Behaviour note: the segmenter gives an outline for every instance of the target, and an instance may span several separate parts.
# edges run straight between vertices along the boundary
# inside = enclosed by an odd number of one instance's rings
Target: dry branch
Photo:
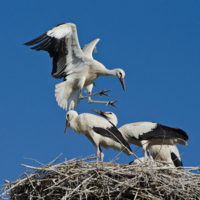
[[[96,157],[92,155],[93,156],[77,158],[57,164],[55,164],[59,157],[47,165],[43,165],[38,167],[23,165],[21,165],[27,168],[26,172],[19,177],[15,182],[6,181],[6,183],[0,190],[0,199],[21,200],[25,200],[29,199],[34,200],[39,199],[50,200],[85,199],[109,199],[107,200],[116,199],[192,199],[200,199],[200,176],[198,173],[199,167],[185,167],[185,170],[169,167],[160,163],[150,162],[142,163],[137,165],[119,164],[110,162],[106,163],[95,163]],[[6,193],[10,197],[6,199]],[[35,163],[41,163],[35,160],[34,160]],[[196,173],[192,173],[191,171],[196,171]]]

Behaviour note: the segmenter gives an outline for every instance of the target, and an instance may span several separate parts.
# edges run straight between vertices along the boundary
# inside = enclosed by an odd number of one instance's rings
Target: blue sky
[[[108,69],[121,68],[125,71],[126,92],[124,92],[118,79],[114,77],[99,77],[95,82],[98,88],[94,88],[93,93],[105,89],[111,89],[110,97],[102,97],[103,100],[119,100],[116,108],[99,104],[88,104],[86,100],[82,100],[76,110],[78,113],[91,112],[90,109],[115,112],[119,120],[118,127],[130,122],[149,121],[157,122],[167,126],[182,128],[189,136],[188,146],[178,145],[184,166],[200,166],[199,152],[198,154],[200,135],[199,131],[200,95],[200,82],[199,78],[200,70],[200,1],[164,1],[160,0],[148,1],[141,0],[135,1],[120,1],[116,0],[104,1],[50,1],[2,1],[0,7],[1,27],[1,69],[0,78],[1,82],[0,127],[1,140],[0,151],[1,158],[0,173],[0,182],[2,186],[4,178],[12,182],[26,170],[20,164],[31,164],[33,161],[26,160],[22,157],[34,158],[42,163],[47,164],[63,152],[59,162],[80,156],[86,156],[96,153],[96,149],[87,138],[74,132],[70,129],[65,136],[64,132],[66,111],[58,106],[54,94],[55,84],[62,82],[51,77],[52,61],[47,53],[43,51],[37,52],[22,44],[31,40],[57,25],[61,23],[73,22],[77,25],[79,41],[82,47],[96,38],[100,38],[94,58],[104,64]],[[105,162],[111,160],[119,153],[116,151],[103,149]],[[119,163],[127,163],[135,158],[120,153]],[[141,147],[136,153],[138,157],[143,156]],[[133,151],[138,147],[130,145]],[[92,98],[99,100],[98,96]]]

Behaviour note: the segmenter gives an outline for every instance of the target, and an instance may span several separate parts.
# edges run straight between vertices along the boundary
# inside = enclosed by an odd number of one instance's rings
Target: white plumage
[[[101,149],[101,146],[107,149],[109,148],[113,148],[115,150],[122,151],[128,155],[130,155],[131,150],[129,145],[128,144],[124,139],[121,134],[115,126],[105,119],[101,117],[88,113],[83,113],[79,115],[76,111],[72,110],[71,110],[67,112],[66,117],[66,124],[65,133],[66,133],[69,126],[70,126],[72,130],[78,133],[85,135],[93,144],[97,149],[97,155],[98,157],[100,153],[101,161],[103,161],[104,154],[103,153]]]
[[[149,152],[152,156],[154,160],[156,160],[165,161],[167,165],[168,164],[172,164],[171,165],[173,164],[170,153],[169,149],[167,145],[153,145],[149,147],[148,150]]]
[[[149,153],[152,155],[152,156],[154,160],[156,160],[165,161],[167,165],[168,164],[173,165],[173,166],[178,167],[183,166],[178,149],[176,146],[177,145],[153,145],[148,148]]]
[[[145,156],[146,157],[147,157],[147,153],[146,152],[149,147],[153,145],[159,145],[164,144],[171,145],[175,145],[178,143],[183,145],[187,145],[188,136],[187,135],[183,130],[176,128],[172,128],[162,125],[158,123],[148,122],[139,122],[135,123],[127,124],[119,128],[119,132],[120,131],[127,142],[130,143],[143,147],[143,152]]]
[[[141,164],[148,161],[149,163],[149,161],[153,161],[153,158],[150,156],[148,160],[147,159],[146,157],[141,157],[137,159],[136,159],[129,163],[129,164],[133,164],[131,163],[136,164]]]
[[[143,147],[143,152],[146,158],[147,156],[147,150],[150,146],[155,145],[164,145],[162,144],[171,145],[175,145],[178,143],[183,145],[187,145],[188,135],[182,130],[177,128],[173,128],[162,125],[158,123],[148,122],[135,122],[137,123],[132,123],[121,126],[118,130],[120,131],[124,138],[128,143],[135,144],[135,145]],[[109,119],[105,112],[98,111],[97,113],[103,116],[116,126],[117,126],[117,124],[116,120],[112,122],[112,118]]]
[[[56,85],[55,94],[58,105],[64,109],[74,109],[79,103],[79,98],[84,98],[82,95],[82,90],[85,86],[91,96],[93,85],[94,80],[100,76],[113,76],[118,77],[121,83],[124,90],[125,90],[125,85],[124,80],[125,72],[121,69],[116,69],[110,70],[106,69],[104,65],[97,61],[93,59],[92,54],[99,39],[93,41],[87,45],[81,50],[77,35],[76,24],[68,23],[59,25],[48,31],[39,37],[29,42],[25,43],[25,45],[30,45],[39,44],[31,48],[38,50],[36,51],[43,50],[48,51],[51,57],[53,57],[53,65],[52,76],[57,79],[58,78],[64,78],[64,82],[60,83]],[[108,102],[92,101],[89,95],[89,102],[105,103],[113,105],[113,102]],[[79,96],[79,88],[81,92]]]

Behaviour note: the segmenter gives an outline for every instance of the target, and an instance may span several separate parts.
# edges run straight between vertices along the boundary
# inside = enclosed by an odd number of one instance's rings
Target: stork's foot
[[[110,91],[112,90],[104,90],[99,92],[91,94],[90,94],[86,96],[82,96],[82,94],[79,95],[79,99],[83,99],[89,97],[100,94],[100,99],[102,95],[109,96],[109,95],[105,93]]]
[[[100,99],[102,95],[109,96],[109,95],[104,93],[108,92],[112,90],[104,90],[99,92],[100,96]]]
[[[115,105],[113,104],[119,101],[110,101],[108,102],[107,102],[106,106],[109,105],[113,106],[117,108],[119,108]]]
[[[83,99],[87,97],[83,96],[80,94],[79,97],[79,99]]]

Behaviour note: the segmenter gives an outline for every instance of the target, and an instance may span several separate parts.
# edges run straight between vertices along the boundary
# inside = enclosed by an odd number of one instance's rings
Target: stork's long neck
[[[106,69],[103,69],[100,73],[101,76],[116,76],[115,69],[111,70],[104,68]]]
[[[117,117],[115,117],[108,119],[110,122],[116,126],[117,126],[118,122],[118,121]]]
[[[103,64],[95,60],[94,61],[93,69],[95,69],[98,75],[101,76],[116,76],[116,74],[115,69],[111,70],[107,69]]]
[[[78,116],[75,118],[74,118],[70,121],[70,125],[71,129],[77,133],[85,135],[85,130],[86,126],[83,125],[85,124],[80,122],[83,120],[80,120],[80,115]]]
[[[73,131],[78,132],[78,124],[77,126],[76,118],[72,118],[74,119],[71,119],[70,123],[70,127]]]

